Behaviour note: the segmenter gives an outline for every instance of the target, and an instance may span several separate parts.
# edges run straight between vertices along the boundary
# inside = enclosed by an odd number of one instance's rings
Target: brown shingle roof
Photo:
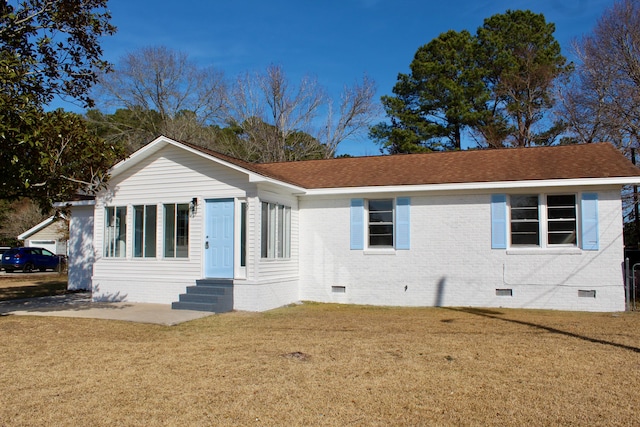
[[[277,163],[252,164],[189,144],[184,144],[254,172],[308,189],[378,186],[411,185],[517,181],[560,179],[623,177],[640,177],[640,170],[609,143],[598,143],[545,147],[500,149],[494,150],[480,150],[382,156],[344,158]]]
[[[419,154],[335,159],[263,164],[258,166],[268,174],[308,189],[350,187],[433,184],[559,179],[621,177],[640,176],[640,171],[609,143],[599,143],[548,147],[442,152]]]

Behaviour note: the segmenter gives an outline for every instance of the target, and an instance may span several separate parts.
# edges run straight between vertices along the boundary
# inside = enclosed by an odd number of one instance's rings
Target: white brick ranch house
[[[620,312],[625,306],[622,264],[623,258],[621,186],[640,182],[640,172],[609,143],[518,149],[485,150],[321,160],[284,163],[252,164],[161,136],[112,168],[109,186],[92,201],[71,202],[69,287],[91,289],[94,300],[171,303],[176,307],[217,311],[236,310],[263,311],[301,300],[395,306],[458,306],[534,308]]]

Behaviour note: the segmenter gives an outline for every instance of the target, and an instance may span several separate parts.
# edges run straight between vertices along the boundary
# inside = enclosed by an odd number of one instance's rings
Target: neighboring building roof
[[[42,221],[33,227],[16,237],[19,240],[24,240],[48,226],[53,223],[59,218],[54,215]]]
[[[459,151],[367,157],[361,157],[264,164],[259,165],[262,170],[273,177],[282,179],[308,189],[352,187],[412,185],[541,180],[561,179],[626,177],[639,177],[640,171],[609,143],[544,147]]]

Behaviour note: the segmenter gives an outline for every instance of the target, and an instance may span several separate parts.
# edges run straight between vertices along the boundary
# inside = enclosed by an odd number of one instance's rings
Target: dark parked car
[[[37,269],[43,271],[50,269],[56,270],[60,263],[60,257],[54,254],[48,250],[43,248],[29,247],[23,247],[19,248],[13,248],[2,254],[1,266],[6,272],[10,273],[16,270],[22,270],[25,272],[31,272]]]

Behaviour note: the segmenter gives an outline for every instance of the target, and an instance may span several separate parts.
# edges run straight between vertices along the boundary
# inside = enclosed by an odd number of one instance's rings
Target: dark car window
[[[36,255],[40,255],[42,254],[42,250],[38,248],[32,248],[31,251],[32,254]]]
[[[19,250],[17,249],[11,249],[4,253],[4,255],[9,256],[13,256],[19,253]]]
[[[42,249],[42,255],[49,256],[57,256],[54,254],[50,251],[46,249]]]

